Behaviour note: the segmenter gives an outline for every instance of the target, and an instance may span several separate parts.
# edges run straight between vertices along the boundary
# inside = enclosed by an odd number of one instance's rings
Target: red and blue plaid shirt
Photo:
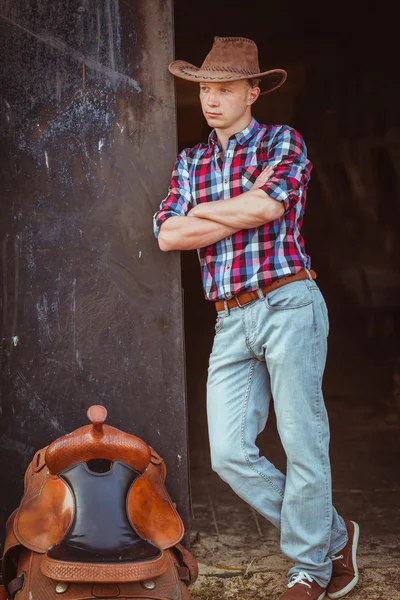
[[[311,267],[310,258],[305,252],[304,241],[300,232],[306,203],[306,191],[312,167],[307,155],[305,143],[298,132],[287,126],[269,126],[260,124],[253,118],[248,127],[230,137],[223,160],[221,156],[222,152],[214,129],[210,135],[207,144],[202,143],[182,151],[177,158],[167,196],[154,216],[154,233],[156,237],[162,224],[171,216],[185,216],[196,204],[235,197],[249,190],[262,170],[268,165],[274,167],[274,174],[262,188],[269,196],[283,203],[285,211],[282,217],[256,228],[244,229],[216,243],[198,250],[202,274],[205,297],[212,301],[230,298],[244,291],[255,290],[269,284],[276,279]]]

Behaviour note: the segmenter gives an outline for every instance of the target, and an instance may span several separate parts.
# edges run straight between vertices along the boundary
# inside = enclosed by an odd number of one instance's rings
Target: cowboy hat
[[[177,77],[196,82],[224,82],[247,79],[263,79],[267,89],[261,93],[266,94],[280,87],[285,81],[287,77],[286,71],[282,69],[277,69],[261,72],[258,61],[258,48],[254,41],[241,37],[215,37],[212,48],[200,68],[180,59],[169,64],[169,71]]]

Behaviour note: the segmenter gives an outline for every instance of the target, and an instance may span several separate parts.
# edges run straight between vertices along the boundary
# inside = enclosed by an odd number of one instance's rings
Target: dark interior
[[[310,183],[303,231],[307,249],[328,305],[331,327],[328,358],[324,387],[332,434],[331,450],[335,503],[345,512],[365,521],[369,532],[384,531],[400,536],[398,505],[400,484],[398,431],[400,423],[400,351],[398,342],[400,305],[400,239],[398,229],[400,213],[400,146],[399,87],[390,19],[376,4],[300,3],[267,3],[260,0],[245,4],[241,1],[193,3],[175,0],[176,57],[200,66],[211,46],[214,35],[251,37],[258,44],[260,69],[285,68],[289,73],[287,83],[277,91],[258,99],[253,112],[258,122],[288,124],[299,130],[305,139],[314,169]],[[184,293],[191,472],[194,505],[199,504],[203,493],[199,481],[211,483],[212,494],[235,504],[236,498],[210,471],[205,408],[205,391],[208,361],[216,315],[213,305],[204,300],[196,251],[181,253]],[[179,150],[207,139],[209,131],[201,113],[196,84],[177,79]],[[285,469],[285,457],[275,430],[273,415],[259,440],[261,448],[281,469]],[[193,528],[213,532],[213,527],[194,510]],[[371,520],[371,504],[376,508]]]

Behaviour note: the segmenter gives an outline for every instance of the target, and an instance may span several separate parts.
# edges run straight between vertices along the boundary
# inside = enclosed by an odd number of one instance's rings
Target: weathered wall
[[[169,490],[187,520],[188,497],[182,317],[179,256],[161,254],[153,237],[151,217],[165,193],[176,152],[174,89],[166,66],[173,57],[172,1],[78,0],[0,0],[0,15],[1,195],[1,253],[2,287],[0,469],[2,473],[0,523],[18,500],[22,487],[22,474],[34,450],[75,427],[86,423],[85,409],[95,402],[108,407],[110,423],[142,437],[167,458]]]

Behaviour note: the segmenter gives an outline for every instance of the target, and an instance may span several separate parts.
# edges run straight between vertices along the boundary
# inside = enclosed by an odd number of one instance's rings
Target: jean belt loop
[[[309,270],[310,269],[305,268],[304,270],[305,270],[307,274],[310,281],[313,281],[313,279]]]
[[[257,291],[259,298],[261,301],[265,301],[265,297],[261,289],[259,288],[258,287]]]
[[[229,305],[228,307],[228,302],[225,298],[224,302],[225,316],[229,316],[230,312]]]

